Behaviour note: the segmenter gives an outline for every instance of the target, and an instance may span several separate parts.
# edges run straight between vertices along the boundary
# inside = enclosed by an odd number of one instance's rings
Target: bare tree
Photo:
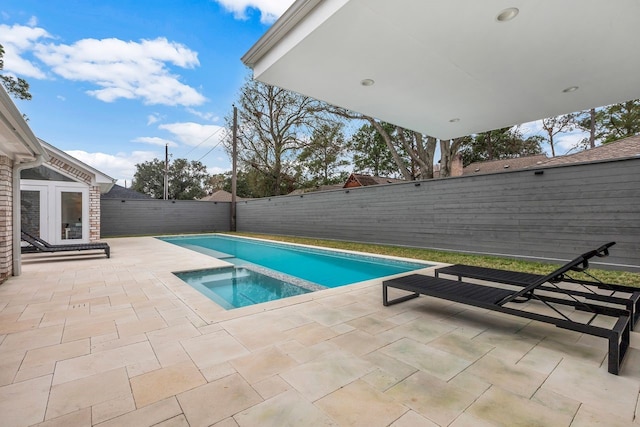
[[[329,112],[345,118],[351,119],[368,121],[375,130],[379,133],[386,144],[400,172],[405,180],[428,179],[433,177],[433,171],[434,155],[437,143],[437,139],[426,135],[397,126],[391,133],[381,122],[371,117],[356,113],[337,107],[330,107]],[[403,152],[409,157],[408,161],[403,156]]]
[[[441,154],[440,169],[440,177],[447,177],[451,176],[452,169],[452,165],[456,155],[460,150],[461,146],[467,141],[469,137],[463,137],[447,140],[440,140],[440,150]]]
[[[549,144],[551,149],[552,157],[555,157],[555,153],[554,138],[560,133],[572,131],[575,127],[575,118],[574,114],[566,114],[541,120],[543,129],[546,133],[545,139]]]
[[[279,195],[289,190],[294,180],[296,159],[301,150],[308,144],[314,127],[322,118],[318,115],[324,108],[322,102],[276,87],[265,84],[249,78],[242,88],[238,104],[238,161],[244,166],[257,171],[263,180],[261,185],[269,195]],[[227,140],[226,145],[229,151],[231,141]]]

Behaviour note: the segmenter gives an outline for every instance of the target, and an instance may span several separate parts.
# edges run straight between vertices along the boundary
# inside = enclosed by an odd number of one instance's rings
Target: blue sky
[[[77,0],[3,0],[0,6],[0,41],[5,49],[5,73],[25,78],[31,85],[32,101],[15,101],[37,136],[118,180],[119,185],[130,185],[137,163],[164,157],[164,146],[168,143],[171,157],[202,161],[210,174],[230,171],[230,159],[218,143],[225,132],[225,116],[229,116],[240,89],[250,72],[239,60],[294,0],[115,0],[90,2]],[[578,132],[562,135],[556,143],[556,152],[562,154],[584,136]],[[540,133],[540,121],[522,125],[525,134]]]
[[[30,126],[37,136],[118,180],[119,185],[130,184],[137,163],[164,157],[165,143],[173,157],[201,161],[211,174],[230,170],[230,159],[218,144],[224,132],[224,118],[229,115],[240,88],[250,73],[239,59],[259,38],[294,0],[117,0],[91,2],[75,0],[4,0],[0,5],[0,42],[5,48],[5,73],[24,78],[30,83],[33,100],[15,101],[20,111],[27,115]]]

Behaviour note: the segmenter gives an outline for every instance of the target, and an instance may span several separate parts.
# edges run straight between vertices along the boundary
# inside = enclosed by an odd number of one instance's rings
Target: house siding
[[[13,212],[12,208],[13,196],[12,188],[13,172],[13,162],[7,156],[0,156],[0,283],[4,282],[7,278],[13,274]]]

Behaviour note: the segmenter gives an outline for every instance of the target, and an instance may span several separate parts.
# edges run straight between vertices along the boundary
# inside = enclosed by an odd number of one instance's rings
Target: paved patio
[[[380,281],[333,289],[226,312],[172,275],[171,272],[221,265],[218,260],[149,237],[109,239],[113,258],[25,255],[22,275],[0,285],[0,425],[6,426],[307,426],[328,425],[351,426],[640,426],[640,340],[636,333],[619,377],[606,372],[606,341],[523,319],[424,297],[390,307],[382,307]]]

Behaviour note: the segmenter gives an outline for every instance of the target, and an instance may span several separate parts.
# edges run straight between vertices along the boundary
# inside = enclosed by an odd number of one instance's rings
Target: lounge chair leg
[[[388,287],[383,281],[383,306],[387,306],[403,302],[412,299],[419,297],[421,295],[418,293],[412,293],[408,295],[391,300],[388,300]]]
[[[626,353],[630,343],[630,318],[622,315],[614,327],[613,330],[608,339],[609,343],[608,368],[608,372],[613,374],[618,375],[621,363]]]

